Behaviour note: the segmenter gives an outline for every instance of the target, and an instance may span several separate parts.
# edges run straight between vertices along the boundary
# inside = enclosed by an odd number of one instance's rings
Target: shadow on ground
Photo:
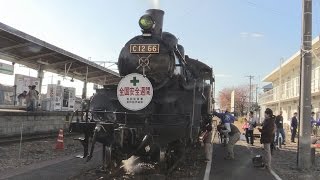
[[[217,142],[214,144],[213,155],[213,167],[211,171],[210,179],[226,179],[230,180],[255,179],[268,180],[275,179],[272,175],[265,170],[253,167],[252,159],[255,155],[262,154],[262,145],[257,142],[261,141],[257,138],[254,146],[249,145],[244,141],[239,141],[235,147],[235,160],[233,161],[223,159],[226,154],[226,150],[225,147]],[[272,157],[272,168],[275,173],[279,175],[281,179],[286,180],[320,180],[320,154],[319,149],[316,153],[315,165],[311,169],[307,171],[302,171],[297,168],[297,144],[288,144],[279,149],[274,151]]]

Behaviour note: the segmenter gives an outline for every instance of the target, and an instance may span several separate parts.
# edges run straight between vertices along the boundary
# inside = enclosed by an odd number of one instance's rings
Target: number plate
[[[149,53],[147,54],[154,53],[159,53],[159,44],[130,44],[130,53]]]

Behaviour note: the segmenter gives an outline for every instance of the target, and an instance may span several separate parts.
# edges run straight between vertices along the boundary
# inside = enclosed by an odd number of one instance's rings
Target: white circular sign
[[[153,95],[153,89],[152,85],[148,79],[142,75],[135,73],[131,73],[133,74],[129,74],[123,78],[122,78],[117,87],[117,96],[119,101],[122,106],[129,110],[136,111],[140,110],[144,108],[151,102]]]

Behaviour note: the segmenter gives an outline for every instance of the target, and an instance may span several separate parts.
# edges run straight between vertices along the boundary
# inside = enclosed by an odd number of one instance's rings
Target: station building
[[[81,101],[81,99],[87,99],[87,83],[93,83],[97,85],[105,85],[118,83],[120,80],[120,76],[118,73],[111,70],[94,62],[90,59],[86,59],[30,35],[0,22],[0,75],[4,74],[15,77],[13,86],[6,86],[2,84],[5,82],[0,82],[0,108],[9,109],[25,108],[25,103],[17,103],[19,94],[29,90],[28,86],[36,86],[36,90],[41,94],[39,104],[43,103],[42,110],[49,111],[59,111],[63,110],[68,111],[74,111],[75,105],[77,99],[75,96],[75,89],[71,83],[68,87],[61,86],[59,83],[55,85],[52,81],[50,86],[48,86],[47,94],[42,94],[44,74],[46,72],[54,73],[63,77],[70,77],[72,83],[75,79],[83,82],[82,97],[78,99],[78,105]],[[21,72],[14,72],[14,65],[22,65],[27,68],[35,70],[37,73],[36,77],[32,77],[29,71],[29,76],[22,75]],[[0,80],[6,78],[2,76]]]
[[[293,114],[299,110],[300,80],[300,60],[301,54],[300,50],[286,60],[279,62],[279,67],[276,68],[261,81],[271,83],[264,87],[264,92],[260,95],[259,102],[261,109],[262,116],[266,108],[271,108],[276,116],[281,109],[283,113],[284,122],[287,126],[287,129],[290,125],[290,121]],[[312,97],[311,101],[312,105],[312,110],[316,115],[317,120],[320,114],[320,39],[318,35],[312,42],[313,57],[312,60],[312,72],[311,89]]]

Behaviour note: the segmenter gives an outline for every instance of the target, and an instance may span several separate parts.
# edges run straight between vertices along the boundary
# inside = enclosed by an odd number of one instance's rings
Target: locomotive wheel
[[[160,162],[160,148],[158,146],[154,145],[152,147],[151,145],[150,156],[150,160],[154,162]]]
[[[184,157],[185,153],[185,146],[183,142],[179,140],[178,141],[172,142],[164,152],[164,150],[160,151],[160,169],[162,173],[168,174],[172,172],[174,170]]]
[[[168,161],[167,150],[162,148],[161,148],[159,152],[159,161],[160,171],[165,174],[167,173],[168,169]]]
[[[168,173],[170,173],[174,170],[184,157],[185,155],[185,147],[184,143],[180,140],[178,141],[177,141],[173,144],[172,149],[170,152],[169,166]]]

